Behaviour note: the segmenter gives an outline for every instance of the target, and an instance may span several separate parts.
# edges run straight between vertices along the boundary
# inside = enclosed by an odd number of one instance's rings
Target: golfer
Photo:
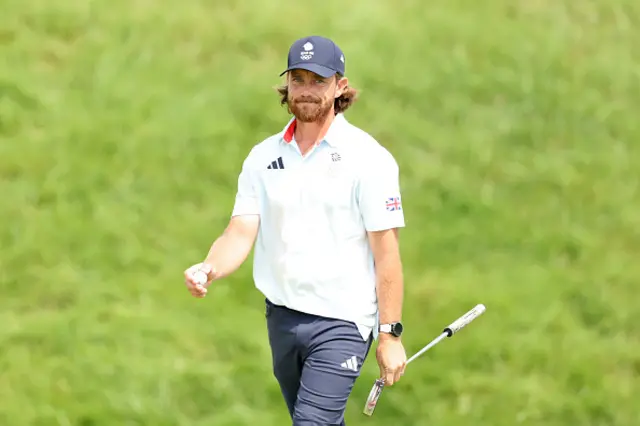
[[[399,168],[392,155],[370,135],[347,121],[343,114],[356,100],[357,91],[350,87],[345,72],[346,55],[334,42],[324,37],[310,36],[295,41],[289,50],[285,84],[279,89],[281,102],[293,116],[283,129],[254,146],[243,163],[230,222],[222,234],[212,245],[206,259],[185,270],[186,286],[194,297],[204,297],[211,282],[229,276],[244,262],[255,244],[253,271],[255,286],[265,295],[265,313],[274,374],[279,384],[294,425],[343,425],[347,401],[373,341],[377,340],[376,358],[387,386],[395,384],[404,372],[406,356],[401,339],[402,329],[403,278],[397,230],[404,226],[399,180]],[[193,276],[198,270],[206,272],[208,282],[201,286]]]

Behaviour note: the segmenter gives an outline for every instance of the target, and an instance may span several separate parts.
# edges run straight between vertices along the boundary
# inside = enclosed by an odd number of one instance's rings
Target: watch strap
[[[391,333],[392,331],[392,324],[381,324],[379,327],[379,332],[387,333]]]

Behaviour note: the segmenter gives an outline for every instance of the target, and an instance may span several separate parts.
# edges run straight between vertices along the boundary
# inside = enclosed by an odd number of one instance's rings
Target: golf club
[[[445,328],[440,335],[407,360],[407,365],[445,338],[452,336],[463,328],[476,318],[482,314],[486,309],[483,304],[479,304]],[[378,378],[375,382],[367,399],[363,412],[365,415],[372,416],[380,396],[384,388],[384,378]]]

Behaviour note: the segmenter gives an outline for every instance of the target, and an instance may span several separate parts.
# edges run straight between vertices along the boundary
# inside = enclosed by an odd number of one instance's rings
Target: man
[[[378,340],[376,355],[382,377],[389,386],[398,381],[405,368],[406,354],[401,341],[402,325],[403,280],[397,230],[405,225],[401,207],[398,166],[391,154],[367,133],[346,121],[343,114],[355,100],[356,91],[347,85],[344,53],[332,40],[312,35],[295,41],[289,51],[285,85],[279,89],[283,102],[294,116],[282,131],[254,146],[244,161],[238,181],[238,189],[231,219],[223,234],[213,243],[206,260],[185,270],[186,285],[193,296],[204,297],[211,282],[228,276],[245,261],[255,243],[254,284],[265,296],[268,337],[272,351],[273,370],[281,389],[294,425],[344,425],[344,415],[347,401],[374,339]],[[195,274],[199,271],[206,273],[206,284],[201,284]]]

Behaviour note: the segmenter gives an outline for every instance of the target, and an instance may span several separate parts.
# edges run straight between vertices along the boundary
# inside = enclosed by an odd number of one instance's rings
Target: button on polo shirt
[[[375,271],[372,252],[368,242],[367,232],[401,227],[405,225],[401,202],[398,165],[392,155],[370,135],[348,122],[342,114],[338,114],[323,140],[303,157],[294,139],[296,119],[290,120],[283,130],[254,146],[244,161],[238,180],[238,189],[232,216],[260,214],[260,226],[254,250],[253,276],[256,287],[272,302],[302,312],[355,322],[364,340],[374,331],[375,338],[378,320]]]

